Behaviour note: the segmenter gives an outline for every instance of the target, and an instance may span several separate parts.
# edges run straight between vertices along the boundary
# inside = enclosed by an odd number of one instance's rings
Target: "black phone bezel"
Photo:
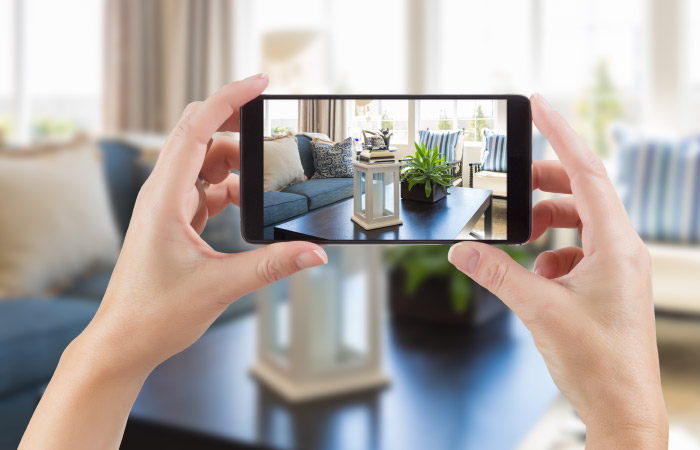
[[[507,100],[508,169],[507,189],[508,195],[507,220],[507,240],[484,240],[478,241],[493,244],[524,244],[531,236],[532,188],[532,124],[530,102],[527,96],[508,94],[495,95],[358,95],[263,95],[257,97],[240,108],[240,199],[241,233],[244,240],[252,244],[270,244],[280,240],[265,240],[263,226],[263,115],[265,100],[334,99],[350,100],[355,99],[419,100],[426,99]],[[311,242],[326,244],[452,244],[463,241],[451,240],[327,240],[319,239]],[[469,170],[463,166],[463,171]]]

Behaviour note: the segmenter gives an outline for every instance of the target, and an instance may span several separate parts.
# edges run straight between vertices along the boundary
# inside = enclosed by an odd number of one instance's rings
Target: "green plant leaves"
[[[415,154],[406,158],[408,162],[405,164],[401,174],[401,180],[409,182],[409,191],[417,184],[424,184],[426,197],[431,195],[433,183],[440,185],[444,193],[449,194],[446,188],[451,186],[452,178],[451,170],[453,166],[446,164],[445,159],[440,156],[438,146],[431,150],[427,149],[424,143],[420,144],[413,142],[416,149]]]

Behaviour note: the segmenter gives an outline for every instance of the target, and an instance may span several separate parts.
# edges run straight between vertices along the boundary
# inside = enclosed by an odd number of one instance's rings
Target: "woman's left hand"
[[[139,193],[124,244],[106,293],[94,318],[81,335],[67,348],[23,438],[21,448],[118,448],[129,411],[145,379],[155,366],[194,343],[230,304],[242,296],[303,269],[327,263],[327,258],[320,246],[307,242],[277,243],[244,253],[226,254],[213,250],[200,236],[208,217],[215,215],[231,203],[239,204],[239,177],[230,170],[240,169],[238,141],[225,136],[211,137],[218,131],[238,131],[239,107],[259,95],[269,83],[265,75],[256,76],[229,84],[204,101],[190,104],[169,136],[152,173]],[[212,185],[205,191],[200,174]]]

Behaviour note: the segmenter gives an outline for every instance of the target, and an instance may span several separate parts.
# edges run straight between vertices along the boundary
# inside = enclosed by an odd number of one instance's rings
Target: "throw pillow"
[[[507,138],[505,133],[491,130],[489,129],[483,129],[484,144],[481,161],[482,165],[482,170],[498,172],[507,172]]]
[[[425,144],[426,148],[433,150],[437,145],[440,156],[447,162],[452,162],[457,160],[457,148],[462,132],[461,130],[451,131],[441,131],[419,130],[419,143]]]
[[[264,191],[278,191],[289,185],[299,182],[304,181],[304,171],[299,154],[296,138],[292,132],[279,136],[264,139],[263,183]]]
[[[4,206],[0,217],[0,297],[38,295],[66,286],[88,271],[111,268],[116,261],[119,245],[118,233],[110,206],[102,165],[96,147],[85,139],[62,147],[0,152],[0,203]]]
[[[648,137],[634,131],[618,129],[614,133],[619,146],[617,157],[617,183],[621,198],[633,225],[643,239],[672,242],[700,243],[700,137],[696,136],[683,138],[663,137]]]
[[[299,153],[305,176],[309,179],[313,177],[315,169],[314,166],[313,153],[311,149],[311,140],[318,138],[324,140],[329,141],[330,139],[328,136],[322,133],[313,133],[301,132],[294,135],[297,137]]]
[[[354,173],[354,168],[352,164],[353,159],[352,138],[348,138],[340,142],[336,143],[329,141],[318,139],[312,140],[311,145],[314,160],[315,172],[312,179],[329,178],[342,178],[353,177]]]

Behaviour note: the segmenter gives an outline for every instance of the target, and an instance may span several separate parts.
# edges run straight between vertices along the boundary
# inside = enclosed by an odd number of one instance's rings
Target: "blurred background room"
[[[165,137],[189,102],[203,99],[227,82],[264,71],[270,76],[269,94],[541,94],[570,121],[605,162],[632,221],[651,251],[662,381],[670,420],[672,449],[700,449],[700,77],[700,2],[689,0],[353,0],[171,0],[0,0],[0,415],[0,449],[15,448],[64,348],[90,320],[104,294],[139,188],[149,174]],[[123,448],[583,449],[586,430],[553,384],[527,330],[500,302],[447,264],[447,246],[365,247],[329,248],[330,265],[303,273],[236,301],[197,344],[156,368],[138,398],[126,429]],[[232,205],[208,223],[202,237],[218,251],[237,252],[252,248],[241,240],[238,208]],[[544,249],[580,244],[576,230],[556,230],[526,246],[507,250],[526,267]],[[413,139],[402,127],[401,109],[373,107],[366,120],[393,124],[395,135]],[[459,113],[446,105],[434,119],[449,124],[484,120],[483,112]],[[556,159],[545,138],[534,132],[533,158]],[[295,107],[269,111],[279,126],[300,121]],[[481,148],[479,135],[464,145]],[[547,197],[534,192],[533,202]]]

